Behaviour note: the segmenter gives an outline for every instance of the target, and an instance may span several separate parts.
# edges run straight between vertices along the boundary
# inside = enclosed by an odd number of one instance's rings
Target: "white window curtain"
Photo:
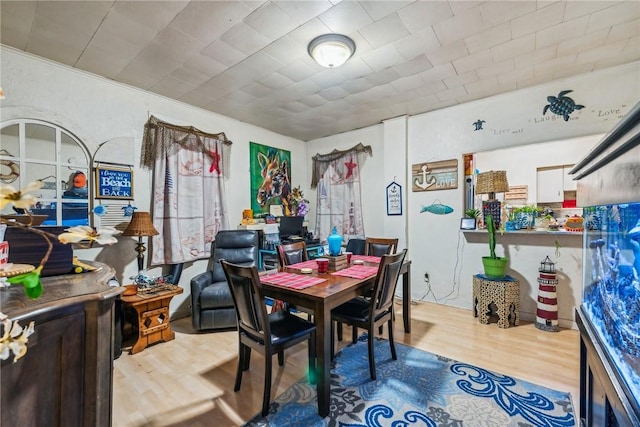
[[[315,235],[323,241],[331,234],[333,227],[337,227],[338,233],[342,235],[345,242],[352,238],[364,238],[365,234],[362,216],[362,209],[360,183],[360,171],[367,157],[372,155],[372,147],[359,144],[352,148],[342,151],[335,150],[328,154],[316,154],[313,158],[313,174],[311,188],[317,188],[316,216]]]
[[[176,126],[160,121],[152,116],[145,126],[142,159],[142,166],[153,170],[153,198],[152,202],[153,222],[160,235],[153,237],[151,248],[151,265],[183,263],[209,257],[211,243],[220,229],[229,229],[225,199],[224,173],[231,143],[226,138],[225,133],[208,134],[191,127]]]

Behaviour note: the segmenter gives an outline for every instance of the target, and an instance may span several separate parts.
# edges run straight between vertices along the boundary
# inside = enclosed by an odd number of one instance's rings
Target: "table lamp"
[[[477,175],[475,189],[476,194],[488,194],[488,199],[482,202],[483,217],[486,218],[487,215],[492,215],[496,226],[499,227],[501,220],[501,202],[495,198],[495,193],[503,192],[507,192],[509,189],[506,173],[506,171],[495,171],[491,170],[491,171],[481,173]]]
[[[149,212],[134,212],[132,215],[131,220],[127,228],[122,234],[124,236],[138,236],[138,242],[135,249],[137,253],[139,271],[143,271],[144,261],[144,253],[146,249],[142,240],[142,236],[153,236],[159,234],[153,225]]]

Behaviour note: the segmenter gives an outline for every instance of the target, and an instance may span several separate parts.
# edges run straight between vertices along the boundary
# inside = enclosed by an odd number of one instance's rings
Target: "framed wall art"
[[[291,189],[290,173],[291,169],[291,155],[290,151],[250,142],[250,175],[251,207],[254,213],[254,217],[263,216],[270,213],[270,205],[282,205],[284,215],[290,215],[289,202],[288,202]]]
[[[102,164],[95,167],[96,185],[96,199],[114,199],[133,200],[133,170],[124,166],[115,167],[110,165],[108,166]]]
[[[402,186],[394,181],[386,187],[386,194],[387,214],[388,216],[395,215],[402,215]]]

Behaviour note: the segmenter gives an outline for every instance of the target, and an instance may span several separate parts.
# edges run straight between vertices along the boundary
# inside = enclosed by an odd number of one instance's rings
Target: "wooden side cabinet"
[[[22,287],[14,286],[0,290],[0,303],[5,314],[25,327],[31,320],[35,320],[35,332],[29,338],[27,355],[13,364],[13,356],[2,362],[0,369],[1,386],[1,426],[86,426],[111,426],[114,341],[114,301],[125,288],[108,286],[108,280],[114,276],[114,269],[104,264],[92,262],[97,271],[43,278],[44,293],[38,300],[30,300],[25,296]]]
[[[588,318],[579,307],[576,311],[576,321],[581,334],[580,357],[580,416],[585,427],[635,427],[640,426],[640,411],[634,407],[622,382],[619,378],[617,370],[610,363],[598,336],[592,327]]]

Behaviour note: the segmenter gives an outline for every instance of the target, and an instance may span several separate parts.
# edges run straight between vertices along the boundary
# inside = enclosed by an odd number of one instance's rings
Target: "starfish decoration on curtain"
[[[219,166],[220,156],[218,153],[217,144],[214,151],[209,151],[209,154],[212,162],[209,171],[210,173],[217,172],[219,175],[221,172]]]
[[[357,167],[357,163],[353,163],[352,156],[349,161],[344,163],[348,170],[345,176],[345,180],[346,179],[350,178],[353,174],[353,170]]]

